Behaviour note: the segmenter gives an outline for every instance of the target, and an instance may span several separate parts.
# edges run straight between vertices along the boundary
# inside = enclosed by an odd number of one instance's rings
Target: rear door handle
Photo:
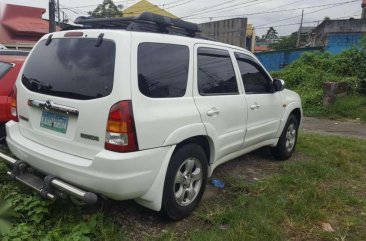
[[[207,114],[208,116],[212,116],[217,115],[221,112],[215,107],[214,107],[208,111]]]
[[[250,108],[251,110],[255,110],[260,108],[260,105],[258,104],[254,104],[250,106]]]

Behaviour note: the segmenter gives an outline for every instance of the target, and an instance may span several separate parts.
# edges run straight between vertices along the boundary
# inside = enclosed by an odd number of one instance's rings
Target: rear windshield
[[[0,81],[6,73],[12,68],[12,65],[8,63],[0,62]]]
[[[103,40],[99,46],[96,39],[92,39],[53,39],[49,45],[46,45],[47,40],[41,41],[31,55],[25,67],[22,77],[22,83],[30,90],[39,93],[55,96],[83,100],[94,99],[107,96],[111,93],[113,86],[115,59],[115,42],[108,40]]]

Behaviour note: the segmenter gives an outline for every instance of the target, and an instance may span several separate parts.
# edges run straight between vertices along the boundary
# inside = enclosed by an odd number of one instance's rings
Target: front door
[[[217,154],[215,158],[217,160],[225,156],[242,148],[246,129],[246,118],[247,118],[245,98],[239,87],[239,83],[236,77],[233,65],[234,55],[226,49],[221,49],[217,47],[203,46],[195,46],[196,64],[196,76],[194,96],[195,102],[207,131],[209,136],[214,140],[215,148]]]
[[[275,138],[279,127],[282,113],[281,102],[281,96],[273,91],[273,83],[271,78],[258,62],[253,58],[242,53],[234,53],[241,73],[241,77],[244,85],[246,102],[247,100],[248,109],[247,132],[245,138],[245,147],[251,146],[261,142]]]

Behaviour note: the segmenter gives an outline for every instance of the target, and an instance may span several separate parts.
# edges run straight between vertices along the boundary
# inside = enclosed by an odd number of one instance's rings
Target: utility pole
[[[300,47],[301,39],[301,34],[303,22],[304,13],[304,9],[303,8],[302,13],[301,21],[297,37],[297,42],[296,47],[298,48]]]
[[[55,0],[49,0],[49,32],[54,32],[56,31],[55,14]]]
[[[362,6],[362,12],[361,19],[366,19],[366,0],[363,0],[362,3],[361,8]]]
[[[60,11],[60,7],[59,0],[57,0],[57,8],[58,22],[58,26],[61,27],[61,20]]]

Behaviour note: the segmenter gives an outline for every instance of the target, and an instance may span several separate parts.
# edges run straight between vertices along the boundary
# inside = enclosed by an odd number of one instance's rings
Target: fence
[[[332,33],[328,35],[326,43],[326,47],[320,47],[304,48],[274,51],[258,53],[256,55],[258,58],[266,68],[267,70],[272,71],[278,71],[295,61],[305,52],[320,52],[327,51],[333,54],[338,54],[358,44],[363,34],[364,33]]]

